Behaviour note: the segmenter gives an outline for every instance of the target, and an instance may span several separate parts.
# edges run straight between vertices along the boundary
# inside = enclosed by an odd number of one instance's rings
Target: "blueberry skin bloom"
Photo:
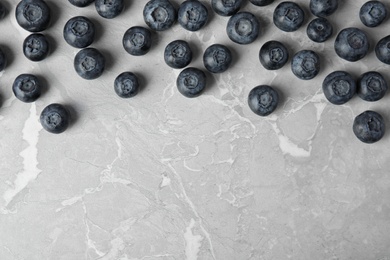
[[[150,0],[145,6],[143,11],[143,15],[145,23],[154,31],[163,31],[171,28],[177,19],[177,12],[173,5],[167,0]]]
[[[36,76],[35,76],[31,74],[20,74],[14,81],[12,88],[13,92],[15,96],[16,97],[23,102],[28,103],[34,102],[35,101],[40,97],[41,93],[41,84]]]
[[[147,29],[143,27],[137,26],[136,26],[129,28],[125,33],[122,42],[124,48],[128,53],[132,55],[137,56],[145,55],[150,50],[152,43],[152,39],[151,32]]]
[[[377,101],[384,97],[385,94],[388,88],[387,82],[386,81],[383,76],[379,72],[371,71],[363,74],[358,81],[358,85],[357,92],[358,96],[364,100],[369,101]]]
[[[319,43],[325,42],[327,40],[332,36],[333,32],[333,28],[329,21],[325,18],[317,18],[313,20],[308,24],[307,31],[306,31],[309,38],[313,41]]]
[[[7,64],[7,59],[5,55],[5,54],[1,48],[0,49],[0,72],[4,70]]]
[[[79,51],[76,55],[74,61],[74,66],[75,70],[79,76],[87,80],[95,79],[101,76],[104,71],[105,65],[105,58],[97,49],[93,48],[87,48]]]
[[[30,35],[24,40],[23,45],[23,52],[26,58],[27,58],[32,61],[38,62],[44,59],[48,56],[50,48],[49,47],[49,43],[46,37],[42,34],[38,33],[35,33]]]
[[[268,70],[276,70],[282,68],[287,62],[289,58],[289,53],[287,49],[281,42],[277,41],[267,41],[261,48],[259,52],[259,58],[260,62],[263,66],[265,68]]]
[[[258,20],[252,13],[246,12],[239,12],[230,17],[228,21],[226,29],[228,37],[234,42],[240,44],[249,44],[255,41],[259,34],[260,29],[260,25]]]
[[[95,36],[95,27],[92,21],[86,17],[82,16],[77,16],[68,20],[64,27],[63,32],[63,36],[66,42],[73,47],[78,48],[83,48],[87,47],[93,43]]]
[[[96,0],[95,3],[95,7],[99,15],[104,18],[110,19],[114,18],[119,15],[122,11],[124,7],[124,0],[109,0],[111,1],[103,0]]]
[[[313,15],[320,17],[325,17],[329,16],[335,12],[337,10],[338,6],[338,0],[310,0],[310,10]]]
[[[23,28],[28,31],[33,32],[39,32],[45,30],[49,26],[51,17],[49,8],[45,1],[41,0],[23,0],[18,3],[15,13],[17,23]]]
[[[209,72],[214,73],[221,73],[227,70],[230,66],[232,62],[232,56],[231,52],[226,46],[219,44],[213,44],[206,49],[203,56],[203,62],[205,67]]]
[[[64,106],[60,104],[54,103],[49,105],[44,108],[40,115],[40,122],[43,128],[47,131],[54,134],[59,134],[65,131],[68,127],[70,123],[70,113],[65,106]]]
[[[298,30],[302,25],[304,21],[305,17],[304,11],[302,9],[298,4],[288,1],[284,1],[286,2],[281,2],[275,9],[273,15],[273,21],[276,26],[281,30],[287,32],[292,32]]]
[[[208,11],[206,7],[200,2],[197,0],[187,0],[181,4],[178,13],[178,21],[181,26],[187,30],[192,31],[197,31],[203,27],[206,23],[208,19]]]
[[[294,75],[303,80],[309,80],[317,76],[320,70],[320,59],[318,55],[318,54],[313,51],[309,50],[302,50],[295,54],[292,59],[291,64],[291,68]]]
[[[351,27],[341,30],[336,38],[334,45],[335,50],[338,56],[348,61],[354,62],[359,60],[366,56],[369,50],[370,45],[367,37],[365,33],[361,30],[357,28]]]
[[[167,65],[173,68],[178,69],[183,68],[190,64],[190,63],[192,59],[192,51],[189,45],[186,41],[180,40],[175,40],[168,44],[165,49],[164,54],[164,59]]]
[[[274,2],[274,0],[250,0],[251,3],[257,6],[266,6]]]
[[[368,27],[376,27],[380,25],[385,19],[387,15],[387,11],[386,6],[382,3],[378,1],[367,1],[361,8],[359,14],[360,19],[362,23]]]
[[[95,1],[96,0],[69,0],[70,3],[75,6],[80,7],[85,7],[89,5]]]
[[[116,78],[114,82],[114,89],[117,95],[122,98],[129,98],[133,97],[137,95],[140,89],[139,82],[137,77],[134,73],[130,72],[124,72],[119,75]]]
[[[243,1],[244,0],[212,0],[211,2],[211,6],[215,13],[222,16],[230,16],[238,12],[242,5]]]
[[[273,88],[267,85],[259,85],[251,90],[248,96],[248,104],[251,110],[256,114],[260,116],[267,116],[273,112],[274,112],[278,105],[279,101],[279,96],[277,91]]]
[[[184,96],[190,98],[194,98],[200,96],[204,90],[206,86],[206,77],[205,73],[201,70],[196,68],[190,67],[189,67],[180,72],[177,79],[176,84],[179,92]]]
[[[345,103],[353,97],[356,92],[357,88],[356,83],[352,76],[348,73],[344,71],[336,71],[329,74],[324,80],[322,86],[323,92],[328,101],[336,105],[340,105]]]
[[[356,137],[361,141],[368,144],[374,143],[380,140],[384,136],[385,132],[385,123],[383,117],[378,113],[374,111],[368,110],[355,117],[353,124],[353,131]]]
[[[382,62],[390,65],[390,35],[381,39],[377,44],[375,48],[375,52],[378,59]]]

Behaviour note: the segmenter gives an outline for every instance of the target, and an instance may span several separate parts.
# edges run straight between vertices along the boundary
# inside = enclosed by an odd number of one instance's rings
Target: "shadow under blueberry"
[[[49,34],[44,34],[49,44],[49,53],[47,57],[45,58],[50,58],[50,55],[51,57],[58,47],[58,43],[57,43],[56,39]]]
[[[97,19],[93,17],[86,17],[93,23],[95,30],[94,41],[92,42],[97,42],[102,39],[103,39],[104,34],[104,30],[105,31],[101,22]]]
[[[105,61],[105,65],[104,70],[105,72],[109,70],[113,67],[114,63],[114,58],[112,54],[108,50],[104,49],[96,49],[101,52],[101,53],[104,57]]]
[[[148,84],[148,79],[141,73],[137,71],[132,72],[135,74],[138,79],[139,83],[139,90],[138,95],[142,93],[146,88]]]
[[[205,68],[201,67],[203,68],[199,68],[205,73],[206,77],[206,86],[204,90],[204,93],[209,93],[207,92],[211,91],[212,87],[216,85],[214,84],[217,84],[215,77],[217,77],[221,75],[220,73],[216,74],[213,74],[208,71]]]
[[[12,64],[14,60],[15,59],[14,54],[11,48],[9,48],[9,46],[1,44],[0,45],[0,49],[3,51],[6,58],[6,63],[7,61],[5,68],[10,67]]]
[[[79,110],[75,104],[67,103],[63,103],[62,105],[67,109],[70,115],[70,117],[68,129],[71,129],[76,123],[79,119],[80,117],[78,112]]]
[[[46,1],[47,5],[49,6],[50,12],[50,24],[49,28],[56,26],[57,23],[60,19],[62,13],[61,8],[57,5],[59,1],[56,0],[52,1]]]
[[[44,75],[36,74],[35,76],[37,77],[40,85],[40,88],[41,92],[40,97],[43,97],[49,90],[49,83],[45,77]]]
[[[5,12],[3,19],[5,19],[9,16],[7,15],[10,15],[10,11],[12,7],[8,2],[4,1],[2,1],[1,4],[4,8]]]

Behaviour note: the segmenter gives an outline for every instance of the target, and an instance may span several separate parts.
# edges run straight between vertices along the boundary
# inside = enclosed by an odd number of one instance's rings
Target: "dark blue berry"
[[[216,14],[223,16],[230,16],[238,12],[242,5],[243,1],[244,0],[212,0],[211,3],[212,8]]]
[[[96,0],[67,0],[73,5],[79,7],[85,7],[89,5],[95,1]]]
[[[7,65],[7,58],[5,54],[1,48],[0,49],[0,72],[4,70]]]
[[[307,28],[307,34],[310,39],[315,42],[321,43],[326,41],[327,40],[332,36],[333,32],[333,28],[330,22],[325,18],[316,18],[310,22]]]
[[[273,112],[274,112],[278,105],[279,101],[279,96],[277,91],[273,88],[267,85],[261,85],[256,87],[251,90],[248,96],[248,104],[251,110],[256,114],[260,116],[267,116]]]
[[[76,48],[83,48],[87,47],[93,43],[95,36],[95,27],[92,21],[86,17],[82,16],[77,16],[68,20],[64,27],[63,32],[63,36],[66,42],[70,45]]]
[[[359,60],[366,56],[369,50],[370,45],[367,37],[365,33],[361,30],[357,28],[351,27],[340,31],[336,38],[334,45],[335,50],[338,56],[348,61],[354,62]]]
[[[358,82],[357,92],[358,96],[364,100],[369,101],[376,101],[381,99],[385,94],[388,88],[387,82],[386,81],[383,76],[379,72],[371,71],[363,74],[360,78]]]
[[[239,12],[230,17],[228,21],[226,30],[229,38],[234,42],[240,44],[249,44],[255,41],[259,35],[260,29],[260,25],[258,20],[252,13],[246,12]]]
[[[164,59],[167,65],[168,65],[173,68],[178,69],[186,67],[191,62],[192,58],[192,51],[189,45],[186,41],[180,40],[175,40],[167,45],[164,52]]]
[[[30,35],[24,40],[23,45],[23,52],[26,58],[30,60],[35,62],[40,61],[44,59],[48,56],[50,48],[49,47],[49,43],[45,35],[39,33],[35,33]]]
[[[301,27],[303,23],[305,18],[305,14],[301,7],[297,4],[293,2],[287,1],[283,2],[281,2],[275,9],[273,15],[273,21],[276,26],[281,30],[287,32],[292,32],[297,30]]]
[[[101,76],[104,71],[105,65],[105,58],[97,49],[93,48],[87,48],[79,51],[76,55],[74,61],[74,67],[78,75],[83,78],[89,80],[95,79]]]
[[[377,44],[375,48],[375,52],[378,59],[382,62],[390,65],[390,35],[381,39]]]
[[[200,2],[197,0],[187,0],[181,4],[179,9],[178,12],[178,21],[181,26],[187,30],[192,31],[197,31],[203,27],[206,23],[208,19],[208,11],[206,7]]]
[[[209,46],[204,53],[203,58],[203,62],[205,67],[209,72],[216,73],[221,73],[227,70],[230,66],[232,62],[232,55],[230,50],[226,46],[219,44],[214,44],[210,46]]]
[[[312,14],[319,17],[326,17],[332,14],[337,10],[338,6],[338,0],[310,0],[310,9]]]
[[[54,103],[49,105],[44,108],[40,115],[40,122],[43,128],[47,131],[54,134],[59,134],[65,131],[68,127],[70,123],[70,113],[66,107],[60,104]]]
[[[41,0],[23,0],[18,3],[15,12],[16,20],[19,25],[26,30],[32,32],[39,32],[44,30],[49,27],[51,17],[49,8],[45,1]]]
[[[328,101],[336,105],[340,105],[345,103],[353,97],[356,92],[357,88],[356,83],[352,76],[348,73],[344,71],[336,71],[329,74],[324,80],[322,86],[323,92]]]
[[[122,73],[116,77],[114,84],[114,89],[117,95],[122,98],[130,98],[136,96],[140,90],[139,81],[137,77],[134,73],[130,72],[124,72]]]
[[[190,98],[194,98],[200,96],[206,87],[206,77],[205,73],[201,70],[196,68],[190,67],[189,67],[180,72],[180,73],[177,78],[176,84],[179,92],[186,97]]]
[[[150,0],[145,6],[143,12],[144,21],[152,30],[157,31],[163,31],[171,28],[177,19],[177,12],[173,5],[171,4],[169,0]]]
[[[359,14],[360,19],[362,23],[368,27],[376,27],[380,25],[385,19],[387,15],[387,11],[386,7],[382,2],[376,1],[367,1],[361,8]]]
[[[28,103],[36,101],[40,96],[42,87],[40,82],[36,76],[31,74],[20,74],[14,81],[12,88],[15,97],[24,102]]]
[[[124,7],[124,0],[95,0],[95,7],[99,15],[103,17],[104,18],[110,19],[114,18],[119,15],[122,11]]]
[[[289,58],[289,53],[287,49],[281,42],[277,41],[267,41],[261,48],[259,52],[259,58],[260,62],[263,66],[265,68],[268,70],[276,70],[282,68],[287,62]]]
[[[374,143],[380,140],[384,136],[385,132],[385,125],[384,118],[378,113],[374,111],[368,110],[355,117],[353,124],[353,131],[357,138],[361,141],[369,144]]]
[[[273,0],[250,0],[251,3],[257,6],[266,6],[271,4],[275,1]]]
[[[122,43],[124,48],[128,53],[132,55],[137,56],[145,55],[150,50],[152,43],[152,37],[151,33],[147,28],[139,26],[136,26],[132,27],[126,31],[123,37]]]
[[[302,50],[295,54],[292,59],[291,64],[291,68],[293,73],[300,79],[305,80],[309,80],[313,78],[319,73],[320,69],[320,59],[318,55],[318,54],[313,51],[309,50]]]

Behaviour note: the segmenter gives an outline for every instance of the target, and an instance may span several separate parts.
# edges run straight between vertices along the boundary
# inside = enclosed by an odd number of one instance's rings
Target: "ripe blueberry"
[[[242,5],[243,1],[244,0],[212,0],[211,3],[212,8],[218,15],[225,16],[230,16],[238,12]]]
[[[310,9],[312,14],[319,17],[326,17],[332,14],[337,10],[338,6],[338,0],[310,0]]]
[[[274,112],[278,105],[279,101],[279,96],[277,91],[273,88],[267,85],[259,85],[251,90],[248,96],[248,104],[251,110],[256,114],[260,116],[266,116]]]
[[[30,35],[24,40],[23,45],[23,52],[26,58],[27,58],[32,61],[40,61],[44,59],[48,56],[49,52],[49,43],[45,35],[39,33],[35,33]]]
[[[378,59],[382,62],[390,65],[390,35],[381,39],[377,44],[375,48],[375,52]]]
[[[177,19],[177,12],[173,5],[171,4],[169,0],[150,0],[145,6],[143,12],[144,21],[152,30],[157,31],[163,31],[171,28],[174,23]]]
[[[192,31],[197,31],[203,27],[206,23],[208,19],[208,11],[206,7],[200,2],[197,0],[187,0],[181,4],[179,9],[178,12],[178,21],[181,26],[187,30]]]
[[[209,46],[204,53],[203,58],[203,62],[206,69],[210,72],[215,73],[219,73],[223,72],[227,70],[231,64],[232,60],[232,56],[231,52],[226,46],[219,44],[214,44],[210,46]]]
[[[95,1],[96,0],[67,0],[73,5],[79,7],[85,7],[89,5]]]
[[[340,105],[345,103],[353,97],[356,92],[357,87],[355,81],[352,76],[348,73],[344,71],[336,71],[329,74],[324,80],[322,86],[323,92],[328,101],[336,105]]]
[[[276,70],[282,68],[287,62],[289,58],[289,53],[287,49],[281,42],[277,41],[267,41],[261,48],[259,54],[259,58],[260,62],[263,66],[265,68],[268,70]]]
[[[276,26],[281,30],[287,32],[292,32],[298,30],[304,22],[305,16],[304,12],[301,7],[297,4],[293,2],[287,1],[283,2],[281,2],[275,9],[273,15],[273,21]]]
[[[114,18],[119,15],[122,11],[124,7],[124,0],[95,0],[95,7],[99,15],[105,18],[110,19]]]
[[[42,0],[23,0],[18,3],[15,12],[16,20],[19,25],[26,30],[32,32],[39,32],[45,30],[49,26],[51,17],[49,8],[46,2]]]
[[[138,93],[140,88],[138,79],[137,77],[134,73],[130,72],[124,72],[119,75],[116,78],[114,82],[114,89],[117,95],[122,98],[130,98],[136,96]]]
[[[374,111],[368,110],[355,117],[353,124],[353,131],[357,138],[361,141],[369,144],[374,143],[380,140],[384,136],[385,132],[385,125],[384,118],[378,113]]]
[[[381,99],[385,94],[388,88],[387,82],[386,81],[383,76],[379,72],[371,71],[363,74],[358,81],[357,92],[358,96],[364,100],[369,101],[376,101]]]
[[[302,50],[295,54],[292,59],[291,64],[291,68],[293,73],[300,79],[305,80],[309,80],[313,78],[319,73],[320,69],[320,59],[318,55],[318,54],[313,51],[309,50]]]
[[[308,36],[312,41],[320,43],[324,42],[330,38],[332,36],[333,32],[333,28],[330,22],[325,18],[317,18],[313,20],[308,24],[307,31],[306,31]]]
[[[186,67],[191,62],[192,58],[192,51],[189,45],[186,41],[180,40],[175,40],[168,44],[165,49],[164,54],[164,59],[167,65],[168,65],[173,68],[178,69]]]
[[[122,42],[124,48],[128,53],[132,55],[137,56],[145,55],[150,49],[152,44],[152,40],[151,33],[147,28],[138,26],[136,26],[129,28],[125,33]]]
[[[251,43],[256,40],[259,34],[260,29],[260,25],[258,20],[252,13],[246,12],[239,12],[230,17],[228,21],[226,29],[228,37],[234,42],[240,44],[247,44]]]
[[[64,27],[63,32],[63,36],[66,42],[70,45],[76,48],[83,48],[87,47],[93,43],[95,35],[95,27],[92,21],[86,17],[82,16],[77,16],[68,20]]]
[[[43,128],[47,131],[54,134],[58,134],[64,132],[68,127],[70,123],[70,113],[66,107],[60,104],[54,103],[49,105],[44,108],[40,115],[40,122]]]
[[[176,84],[179,92],[186,97],[190,98],[194,98],[200,96],[204,90],[206,86],[206,77],[205,73],[201,70],[196,68],[190,67],[189,67],[180,72],[180,73],[177,78]]]
[[[369,50],[370,45],[367,37],[365,33],[361,30],[357,28],[351,27],[350,28],[346,28],[340,31],[336,38],[334,45],[335,50],[338,56],[348,61],[354,62],[359,60],[366,56]]]
[[[369,1],[364,4],[363,5],[360,10],[359,15],[361,22],[368,27],[375,27],[380,25],[385,19],[387,15],[387,11],[386,7],[382,2],[376,1]]]
[[[42,87],[40,82],[36,76],[31,74],[20,74],[14,81],[12,88],[14,94],[16,98],[17,98],[23,102],[30,103],[35,101],[40,97],[41,93],[41,89]]]
[[[251,3],[257,6],[266,6],[274,2],[274,0],[250,0]]]
[[[74,66],[75,70],[79,76],[85,79],[90,80],[95,79],[101,76],[104,70],[105,66],[105,58],[97,49],[93,48],[87,48],[79,51],[76,55],[74,59]]]

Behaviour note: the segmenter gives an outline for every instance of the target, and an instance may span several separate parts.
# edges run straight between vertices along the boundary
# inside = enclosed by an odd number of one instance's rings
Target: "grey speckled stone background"
[[[323,45],[310,42],[305,33],[306,24],[313,18],[308,9],[309,0],[294,1],[304,6],[307,16],[305,24],[299,31],[292,33],[281,32],[272,23],[272,13],[279,1],[262,8],[246,3],[243,9],[252,11],[262,21],[262,34],[254,43],[241,47],[227,39],[225,28],[228,19],[211,13],[207,27],[195,33],[187,32],[177,24],[170,30],[154,34],[154,46],[148,54],[142,57],[129,56],[122,47],[121,39],[127,29],[135,25],[146,26],[141,15],[146,0],[126,1],[125,12],[111,21],[97,16],[94,6],[76,8],[64,0],[47,0],[54,13],[52,25],[45,33],[53,43],[53,52],[45,61],[38,63],[29,62],[23,55],[21,45],[28,33],[18,27],[13,14],[18,0],[6,0],[10,13],[0,24],[0,45],[7,48],[10,64],[0,76],[0,260],[7,260],[156,259],[168,260],[195,259],[280,260],[289,259],[390,260],[390,133],[375,145],[362,144],[352,133],[352,123],[355,116],[368,108],[381,112],[390,127],[389,93],[379,102],[369,103],[356,97],[345,105],[335,106],[325,100],[321,88],[324,77],[333,70],[347,70],[356,77],[369,70],[380,71],[389,80],[389,66],[380,63],[372,50],[376,42],[390,33],[390,19],[375,29],[364,28],[358,17],[358,11],[364,0],[341,0],[339,10],[329,18],[337,32],[345,27],[354,26],[364,29],[371,39],[371,51],[362,61],[352,63],[341,60],[333,51],[334,37]],[[163,49],[174,39],[186,39],[194,49],[195,55],[191,66],[202,67],[202,52],[212,43],[222,43],[230,47],[234,54],[234,63],[230,70],[220,75],[208,75],[209,84],[206,92],[197,99],[187,99],[178,93],[175,83],[179,71],[170,69],[163,61]],[[67,20],[76,15],[84,15],[93,19],[99,29],[98,37],[92,46],[101,50],[107,58],[108,66],[102,77],[92,81],[82,80],[73,70],[73,58],[78,51],[66,44],[62,37],[62,29]],[[314,80],[304,81],[295,78],[288,65],[276,72],[266,71],[259,63],[258,52],[263,43],[272,39],[286,43],[292,54],[304,48],[317,51],[322,59],[321,73]],[[266,118],[257,117],[247,106],[247,95],[252,88],[261,84],[270,84],[282,92],[282,102],[274,114]],[[54,135],[42,130],[38,118],[43,108],[54,101],[72,107],[73,124],[64,134]],[[22,73],[33,73],[43,78],[47,89],[42,97],[33,104],[22,103],[13,96],[11,86],[15,77]],[[113,89],[113,79],[127,69],[140,75],[144,86],[139,95],[130,100],[119,99]],[[178,5],[183,1],[173,0]]]

